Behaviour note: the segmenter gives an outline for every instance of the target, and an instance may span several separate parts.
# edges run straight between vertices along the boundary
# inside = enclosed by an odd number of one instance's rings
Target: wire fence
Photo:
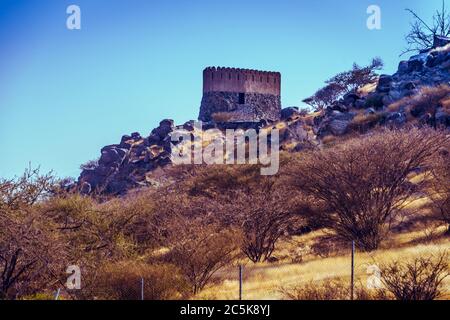
[[[54,299],[59,300],[63,297],[67,297],[77,299],[87,295],[86,293],[90,290],[98,293],[99,299],[128,300],[154,300],[157,292],[158,288],[154,288],[155,284],[150,280],[140,276],[134,275],[126,278],[117,283],[110,282],[102,285],[103,287],[79,290],[67,290],[67,288],[58,288],[54,294]],[[227,298],[242,300],[248,299],[254,297],[253,293],[249,291],[245,293],[244,280],[254,275],[255,271],[251,270],[246,271],[244,265],[240,264],[235,268],[226,271],[228,283],[233,282],[229,287],[232,292],[230,298],[230,292],[227,293]],[[360,272],[358,264],[355,271],[355,243],[352,241],[350,250],[351,254],[349,258],[348,267],[346,274],[348,274],[348,281],[345,285],[348,289],[349,299],[354,300],[356,295],[355,290],[355,281],[356,273]],[[369,274],[367,281],[367,287],[377,288],[380,284],[380,276],[379,271],[376,266],[371,265],[366,268],[366,275]],[[90,297],[95,296],[95,294],[89,293]]]

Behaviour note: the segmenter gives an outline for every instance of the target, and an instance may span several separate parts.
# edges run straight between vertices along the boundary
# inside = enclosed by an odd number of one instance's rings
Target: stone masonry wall
[[[275,121],[280,119],[281,105],[281,74],[278,72],[271,72],[236,68],[208,67],[203,72],[203,96],[200,109],[199,120],[206,121],[212,121],[214,113],[224,112],[229,113],[232,121],[253,121],[268,120]]]
[[[202,102],[200,109],[199,120],[207,122],[213,120],[213,113],[224,112],[230,113],[233,121],[253,121],[268,120],[275,121],[280,119],[281,105],[281,100],[279,96],[269,94],[247,93],[244,94],[244,103],[240,103],[239,98],[239,93],[227,92],[209,92],[203,94]]]

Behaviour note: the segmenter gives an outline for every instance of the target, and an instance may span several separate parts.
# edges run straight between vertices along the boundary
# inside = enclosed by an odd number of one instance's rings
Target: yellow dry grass
[[[279,288],[287,288],[306,284],[312,281],[321,281],[336,278],[350,281],[350,250],[337,256],[325,258],[311,255],[306,255],[302,263],[293,263],[286,259],[274,264],[264,263],[257,264],[247,263],[244,267],[244,283],[243,287],[244,299],[249,300],[253,299],[274,300],[284,298]],[[396,235],[379,250],[371,253],[357,252],[355,260],[355,271],[357,282],[364,286],[369,276],[368,267],[377,263],[386,263],[394,261],[403,261],[420,256],[427,256],[431,254],[438,254],[450,248],[450,239],[441,237],[427,243],[415,244],[416,240],[421,241],[424,232],[418,231],[414,231]],[[221,280],[203,290],[195,299],[238,299],[238,274],[237,267],[230,267],[219,275]],[[324,231],[318,231],[307,235],[295,238],[290,241],[282,243],[276,251],[275,256],[285,256],[293,251],[296,243],[307,245],[313,243],[318,237],[323,236]],[[450,299],[450,278],[446,278],[444,285],[445,299]],[[443,232],[445,227],[441,227],[437,232]]]
[[[365,85],[359,89],[358,90],[358,94],[365,96],[372,92],[374,92],[378,84],[378,79],[376,82],[370,83]]]

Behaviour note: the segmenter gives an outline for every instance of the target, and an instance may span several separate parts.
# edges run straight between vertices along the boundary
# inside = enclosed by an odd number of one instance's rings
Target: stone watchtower
[[[200,109],[199,120],[204,121],[209,121],[213,120],[215,114],[220,113],[222,119],[225,115],[228,121],[243,121],[256,122],[262,120],[267,120],[274,121],[279,120],[281,108],[281,74],[278,72],[271,72],[243,69],[215,67],[208,67],[203,72],[203,96]]]

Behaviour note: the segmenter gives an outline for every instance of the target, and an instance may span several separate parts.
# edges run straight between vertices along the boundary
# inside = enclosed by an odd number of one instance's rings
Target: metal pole
[[[141,299],[143,302],[144,298],[144,280],[145,279],[141,278]]]
[[[355,241],[352,241],[352,245],[351,262],[351,300],[354,300],[354,267],[355,245]]]
[[[242,300],[243,282],[243,269],[242,265],[239,265],[239,300]]]
[[[58,288],[55,296],[55,300],[59,300],[60,292],[60,290],[62,289]]]

